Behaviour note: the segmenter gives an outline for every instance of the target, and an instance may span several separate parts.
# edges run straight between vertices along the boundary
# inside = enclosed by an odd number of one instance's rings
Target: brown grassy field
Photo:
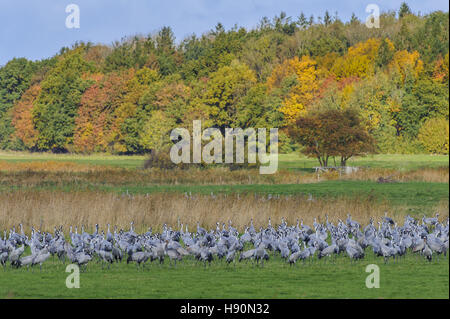
[[[66,231],[70,225],[92,229],[96,222],[104,228],[107,223],[128,230],[131,220],[135,223],[137,230],[142,231],[151,226],[155,229],[160,229],[164,223],[175,228],[180,227],[178,222],[189,225],[189,229],[195,231],[198,220],[204,227],[212,228],[216,226],[216,222],[227,223],[231,220],[233,226],[243,231],[253,217],[255,227],[266,226],[270,216],[273,225],[278,224],[283,216],[292,225],[298,219],[303,219],[305,223],[311,226],[315,218],[323,222],[327,214],[330,221],[337,222],[339,218],[344,220],[351,211],[352,218],[362,223],[368,223],[371,216],[378,220],[386,212],[398,222],[402,222],[407,208],[397,207],[393,210],[387,203],[381,203],[368,199],[364,200],[339,198],[333,199],[309,200],[303,196],[282,196],[278,199],[269,199],[253,195],[218,195],[215,199],[208,195],[196,195],[190,198],[178,193],[159,193],[144,195],[125,196],[112,193],[90,192],[28,191],[0,192],[0,229],[7,229],[22,223],[28,231],[31,226],[40,227],[44,230],[53,230],[53,227],[62,225]],[[448,218],[448,201],[437,205],[433,211],[439,211],[442,219]]]
[[[0,161],[0,184],[7,185],[39,186],[44,182],[59,185],[76,182],[80,183],[118,185],[136,184],[140,185],[159,184],[186,184],[190,185],[207,184],[223,185],[228,184],[288,184],[311,183],[330,180],[342,180],[375,181],[380,177],[389,177],[393,180],[401,182],[436,182],[449,183],[449,167],[435,168],[421,168],[409,170],[401,170],[377,168],[364,169],[352,174],[340,174],[336,171],[318,174],[291,170],[279,170],[275,175],[261,175],[257,169],[230,170],[225,167],[217,167],[205,169],[194,168],[183,170],[179,169],[165,170],[155,168],[149,169],[133,169],[59,161],[37,162],[15,162]]]
[[[205,195],[194,195],[195,199],[187,199],[181,192],[151,193],[147,195],[133,195],[132,199],[115,191],[109,193],[100,191],[103,186],[116,186],[135,187],[157,185],[273,185],[275,194],[277,185],[313,183],[325,181],[375,181],[380,177],[388,178],[400,182],[422,182],[449,183],[449,167],[398,169],[373,167],[362,169],[355,173],[348,175],[331,172],[318,174],[301,170],[281,169],[274,175],[261,175],[257,169],[230,170],[225,167],[177,169],[172,170],[128,168],[60,160],[30,161],[20,162],[0,160],[0,230],[22,223],[27,227],[42,225],[43,229],[52,230],[54,226],[84,225],[90,229],[97,223],[103,225],[107,223],[128,229],[130,220],[143,229],[149,226],[160,227],[165,223],[178,228],[178,220],[194,229],[198,220],[205,227],[215,227],[215,222],[231,222],[242,231],[252,217],[256,226],[266,225],[269,217],[277,224],[283,216],[291,223],[295,223],[298,217],[311,226],[315,217],[323,221],[326,213],[333,222],[338,218],[345,219],[348,212],[360,222],[367,223],[370,216],[380,218],[387,210],[390,216],[401,221],[403,217],[414,205],[407,207],[395,205],[381,198],[354,197],[320,198],[310,201],[301,194],[269,201],[261,199],[260,195],[241,195],[238,199],[237,194],[220,195],[215,199]],[[441,217],[448,216],[448,200],[435,201],[424,211],[428,215],[437,210],[441,212]]]

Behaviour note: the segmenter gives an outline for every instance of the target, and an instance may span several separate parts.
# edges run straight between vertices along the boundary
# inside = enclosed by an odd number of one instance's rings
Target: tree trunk
[[[351,157],[341,157],[341,166],[345,167],[346,165],[347,160]]]

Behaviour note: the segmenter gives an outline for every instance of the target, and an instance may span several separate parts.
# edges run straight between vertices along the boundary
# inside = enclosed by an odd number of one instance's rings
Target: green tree
[[[112,115],[112,121],[110,133],[108,137],[109,144],[112,145],[112,151],[116,153],[140,153],[144,151],[140,140],[140,133],[145,122],[149,116],[150,110],[144,108],[145,104],[142,98],[147,89],[160,77],[159,72],[145,67],[135,72],[132,78],[126,83],[123,97],[118,104]]]
[[[256,78],[254,74],[247,65],[235,61],[229,66],[225,66],[221,68],[216,72],[211,74],[211,78],[208,82],[204,98],[204,103],[210,108],[210,115],[216,126],[222,129],[226,127],[233,127],[236,122],[238,114],[238,108],[239,100],[246,95],[247,91],[256,83]]]
[[[83,74],[95,70],[94,66],[83,59],[83,48],[78,48],[64,54],[55,66],[48,74],[41,84],[41,91],[33,111],[33,116],[39,135],[37,143],[38,148],[43,150],[66,151],[72,145],[75,122],[80,101],[83,93],[90,84],[89,80],[83,78]]]
[[[227,32],[219,22],[215,29],[204,35],[199,39],[193,36],[184,41],[181,46],[181,50],[183,53],[183,64],[181,72],[184,78],[191,80],[197,78],[207,77],[210,73],[215,72],[221,67],[230,65],[241,51],[247,35],[247,31],[243,28],[233,28]]]
[[[159,72],[163,75],[167,75],[171,74],[175,72],[177,68],[175,57],[175,37],[171,28],[169,27],[163,27],[159,32],[156,38],[156,50],[158,58],[157,59],[159,68]]]
[[[449,12],[445,13],[438,11],[427,15],[421,23],[416,23],[417,25],[409,37],[410,46],[409,50],[416,50],[420,53],[422,58],[426,63],[430,63],[435,60],[440,56],[444,56],[448,52],[449,44]]]
[[[15,58],[10,61],[0,69],[0,149],[9,149],[20,148],[20,144],[17,143],[13,136],[14,128],[11,122],[12,118],[11,110],[14,104],[19,100],[21,96],[30,86],[33,73],[37,69],[34,63],[24,58]]]
[[[266,85],[262,84],[257,84],[250,88],[245,96],[238,102],[238,110],[235,125],[238,127],[244,128],[253,127],[262,128],[281,127],[283,123],[283,114],[278,110],[278,106],[282,103],[282,99],[273,94],[269,95],[268,94]]]
[[[406,16],[407,15],[412,14],[411,10],[410,8],[406,2],[402,2],[399,9],[399,18],[402,18]]]
[[[170,139],[170,134],[171,130],[175,128],[176,124],[175,119],[168,117],[162,110],[158,110],[153,112],[143,126],[143,129],[140,133],[140,137],[141,143],[143,147],[147,152],[152,150],[159,151],[165,148],[172,143]]]
[[[301,12],[298,18],[297,24],[298,24],[301,29],[306,29],[308,25],[308,21],[306,17],[303,12]]]
[[[418,136],[418,139],[427,151],[433,154],[449,154],[449,124],[448,119],[440,118],[429,118],[423,125],[420,129]]]
[[[332,21],[331,22],[331,17],[328,11],[329,10],[326,10],[324,16],[323,20],[325,25],[326,26],[330,25]]]
[[[277,33],[270,33],[257,37],[251,37],[242,51],[239,57],[241,61],[248,65],[255,73],[259,81],[265,80],[270,74],[274,66],[278,63],[278,58],[277,54],[279,49],[279,45],[283,42],[284,37]]]
[[[387,38],[385,38],[381,43],[379,47],[375,62],[378,67],[382,68],[387,66],[392,60],[394,56],[395,50],[393,43]]]
[[[157,66],[156,47],[155,42],[151,36],[143,37],[135,36],[122,39],[123,40],[114,42],[110,53],[104,58],[103,69],[106,72],[117,71],[121,71],[132,68],[138,69],[144,67],[154,68]],[[89,60],[89,52],[88,50],[86,59]]]
[[[354,12],[352,14],[349,22],[351,23],[349,24],[354,24],[359,23],[359,20]]]

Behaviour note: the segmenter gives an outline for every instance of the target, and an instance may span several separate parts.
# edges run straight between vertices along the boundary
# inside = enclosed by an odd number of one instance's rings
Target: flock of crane
[[[138,269],[147,263],[155,261],[163,264],[165,259],[176,267],[176,263],[186,258],[193,258],[205,266],[215,260],[224,260],[227,264],[250,260],[261,266],[272,257],[278,256],[291,265],[295,265],[299,260],[303,261],[326,258],[333,260],[339,255],[347,256],[352,261],[364,258],[368,249],[372,250],[374,255],[384,258],[385,264],[391,258],[396,261],[407,253],[416,253],[429,261],[442,254],[446,256],[449,242],[449,219],[440,222],[436,213],[436,217],[416,219],[406,215],[403,225],[399,225],[386,215],[378,223],[371,219],[369,224],[363,227],[349,215],[345,222],[339,219],[336,225],[330,222],[327,216],[325,223],[318,223],[315,218],[312,229],[299,220],[293,225],[288,225],[284,219],[274,227],[269,219],[267,227],[256,230],[252,220],[241,235],[229,220],[229,225],[217,223],[216,229],[206,230],[197,223],[196,232],[189,232],[187,225],[180,224],[180,230],[175,230],[165,224],[161,233],[153,233],[150,227],[146,233],[136,234],[133,221],[128,231],[107,228],[106,233],[96,225],[94,233],[85,232],[84,226],[79,234],[77,227],[71,227],[67,238],[62,227],[55,228],[53,233],[32,229],[29,238],[24,232],[22,225],[17,233],[14,227],[0,237],[0,262],[6,270],[8,263],[13,268],[41,266],[52,256],[56,257],[64,263],[68,260],[86,270],[88,264],[94,260],[101,262],[103,268],[117,262],[136,263]],[[26,246],[30,247],[30,255],[24,256]]]

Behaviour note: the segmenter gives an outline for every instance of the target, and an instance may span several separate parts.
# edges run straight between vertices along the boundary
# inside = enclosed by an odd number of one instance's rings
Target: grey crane
[[[206,267],[206,263],[208,262],[210,266],[212,259],[213,261],[213,256],[211,252],[210,252],[208,248],[205,247],[201,249],[200,254],[199,260],[203,261],[204,262],[204,266]]]
[[[8,257],[8,252],[5,251],[5,252],[0,253],[0,263],[4,268],[6,267],[6,263],[8,259],[9,255]]]
[[[413,253],[417,253],[422,254],[425,247],[425,241],[426,240],[422,239],[414,245],[412,251]]]
[[[228,263],[229,265],[232,261],[235,265],[235,255],[236,251],[235,250],[231,250],[227,253],[226,258],[227,265]]]
[[[81,270],[83,270],[83,265],[85,271],[87,270],[87,266],[88,262],[92,260],[92,256],[89,254],[83,251],[75,255],[75,260],[79,267],[80,265]]]
[[[300,251],[296,251],[298,252],[293,253],[289,256],[288,261],[290,265],[291,266],[296,263],[296,261],[300,258],[300,254],[303,252]],[[309,250],[308,251],[309,253]]]
[[[324,257],[327,256],[331,257],[333,254],[337,254],[339,251],[339,250],[338,246],[334,243],[333,244],[327,247],[320,251],[319,250],[318,257],[320,259]]]
[[[396,224],[395,223],[392,218],[391,218],[387,216],[387,212],[385,212],[384,221],[392,225]]]
[[[16,268],[20,266],[19,259],[22,254],[23,254],[24,250],[25,249],[23,243],[22,246],[12,251],[9,255],[9,259],[11,263],[11,266],[15,266]]]
[[[111,264],[114,262],[114,258],[111,252],[102,250],[99,250],[97,253],[100,258],[102,261],[102,270],[104,266],[104,263],[106,263],[109,270]]]
[[[241,253],[239,258],[239,262],[241,262],[243,260],[247,260],[254,257],[255,251],[255,249],[251,249]]]
[[[308,248],[306,246],[305,242],[303,242],[303,250],[301,251],[299,251],[298,258],[296,259],[301,259],[304,263],[306,259],[312,256],[314,252],[313,252]]]
[[[204,228],[200,227],[200,223],[198,220],[197,225],[197,234],[201,236],[204,236],[206,234],[206,230]]]
[[[425,215],[423,216],[422,221],[424,224],[431,225],[435,225],[439,222],[438,217],[439,217],[439,213],[436,213],[435,217],[431,218],[426,218]]]
[[[422,251],[422,253],[427,259],[430,263],[432,260],[432,254],[433,254],[431,249],[430,248],[427,244],[427,239],[428,238],[424,237],[424,247]]]
[[[47,249],[45,249],[39,253],[32,261],[31,266],[35,266],[35,265],[39,264],[40,268],[40,271],[42,271],[42,264],[49,258],[51,254],[50,253]]]
[[[113,246],[111,252],[115,261],[118,262],[122,261],[123,257],[123,255],[122,251],[119,247]]]
[[[170,257],[169,258],[171,263],[173,259],[174,261],[174,265],[176,268],[176,261],[179,260],[179,262],[182,258],[181,254],[175,248],[169,247],[169,241],[166,241],[165,246],[165,254]]]
[[[161,243],[159,244],[158,244],[154,250],[154,254],[157,259],[159,259],[160,264],[162,264],[164,262],[165,250],[165,246]]]
[[[445,245],[437,238],[433,238],[429,240],[427,239],[423,239],[426,241],[426,245],[431,249],[431,251],[437,254],[437,258],[439,259],[439,255],[443,254],[445,251]]]
[[[29,255],[24,257],[23,257],[19,259],[19,264],[21,267],[26,266],[27,266],[27,271],[33,260],[35,257],[35,255]]]
[[[114,261],[120,263],[125,253],[128,257],[127,262],[136,262],[138,270],[148,259],[153,260],[159,259],[161,266],[166,255],[176,264],[182,258],[191,256],[205,265],[212,262],[215,255],[220,259],[225,258],[227,265],[236,260],[236,253],[240,252],[238,260],[256,260],[256,264],[262,267],[269,256],[280,256],[292,265],[296,264],[299,259],[313,261],[316,250],[318,260],[328,256],[330,261],[335,255],[345,252],[352,262],[358,259],[364,258],[366,248],[372,249],[376,256],[384,257],[386,263],[391,256],[396,262],[411,251],[421,254],[429,260],[436,253],[438,262],[441,254],[446,254],[448,249],[449,221],[440,223],[437,216],[430,219],[423,218],[422,224],[407,216],[404,220],[404,224],[400,225],[386,218],[387,214],[378,223],[378,230],[374,225],[373,218],[365,228],[352,219],[350,213],[345,223],[341,220],[335,225],[329,221],[327,216],[326,223],[320,223],[318,217],[314,219],[313,229],[305,225],[297,219],[297,224],[289,225],[283,216],[281,224],[272,226],[271,219],[266,227],[260,227],[258,233],[254,227],[253,219],[240,237],[237,229],[231,226],[231,220],[222,224],[222,230],[219,222],[210,230],[201,227],[198,221],[197,233],[189,233],[187,226],[178,220],[179,231],[173,230],[168,224],[164,224],[162,232],[154,234],[150,228],[147,232],[137,234],[134,230],[133,222],[130,223],[130,230],[125,232],[114,227],[114,233],[111,233],[109,223],[106,231],[100,230],[97,224],[93,234],[87,233],[83,224],[79,234],[77,225],[70,228],[67,242],[61,228],[54,228],[54,233],[46,232],[32,228],[29,239],[25,234],[22,226],[17,233],[14,227],[8,233],[4,231],[0,241],[0,262],[5,268],[8,259],[13,267],[40,265],[41,269],[48,255],[57,255],[65,263],[65,255],[74,263],[85,269],[94,256],[104,267],[105,261],[109,268]],[[21,257],[26,246],[30,246],[31,256]],[[248,251],[243,251],[244,246],[253,246]]]
[[[257,266],[260,260],[261,264],[262,268],[264,265],[264,258],[266,254],[265,248],[264,244],[261,243],[256,250],[255,249],[254,256],[257,264]]]
[[[150,254],[151,253],[143,251],[145,252],[135,252],[127,257],[127,264],[132,261],[135,262],[137,267],[141,266],[141,263],[143,268],[144,268],[145,262],[150,258]]]

